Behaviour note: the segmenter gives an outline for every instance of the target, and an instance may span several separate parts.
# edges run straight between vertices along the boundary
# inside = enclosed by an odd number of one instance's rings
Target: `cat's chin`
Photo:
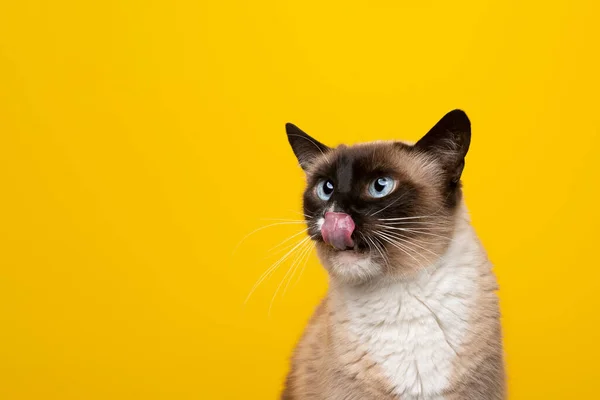
[[[351,249],[342,251],[334,249],[327,245],[321,243],[317,245],[317,252],[323,264],[328,271],[335,279],[350,283],[360,283],[371,279],[382,274],[383,270],[382,266],[373,258],[372,252],[358,249]]]

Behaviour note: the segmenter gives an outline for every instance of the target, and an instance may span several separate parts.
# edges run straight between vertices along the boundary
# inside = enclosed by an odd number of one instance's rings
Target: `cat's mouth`
[[[334,251],[337,253],[360,254],[368,252],[370,249],[366,242],[363,235],[355,230],[356,226],[352,217],[348,214],[340,212],[326,212],[324,216],[323,222],[320,228],[320,239]]]
[[[352,235],[352,245],[343,247],[344,248],[339,248],[335,246],[324,241],[323,242],[331,248],[334,252],[339,253],[351,253],[362,254],[370,252],[370,248],[366,243]]]

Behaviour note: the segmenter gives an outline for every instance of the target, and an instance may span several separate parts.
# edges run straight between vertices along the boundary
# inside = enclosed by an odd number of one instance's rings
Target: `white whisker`
[[[313,249],[314,249],[314,244],[312,244],[309,251],[308,251],[306,256],[301,270],[293,286],[292,285],[292,289],[299,283],[304,272],[309,259]]]
[[[384,240],[394,247],[403,252],[407,255],[411,257],[421,268],[422,264],[411,254],[407,251],[405,246],[395,241],[382,232],[377,232],[377,234],[380,238]]]
[[[404,197],[404,195],[403,195],[399,197],[386,206],[369,215],[369,217],[371,217],[385,210],[396,203]]]
[[[298,243],[296,242],[292,242],[292,243],[285,245],[278,249],[274,250],[270,253],[266,253],[268,254],[260,260],[263,260],[268,259],[279,254],[283,253],[287,251],[291,248],[295,246]]]
[[[432,236],[443,238],[452,241],[453,239],[449,237],[440,235],[425,231],[415,230],[411,228],[407,228],[391,227],[383,225],[375,225],[381,228],[392,230],[396,230],[415,233]]]
[[[232,256],[235,255],[235,254],[244,241],[254,234],[270,227],[284,225],[291,225],[299,223],[300,222],[293,221],[295,222],[287,221],[286,222],[280,221],[282,222],[277,222],[264,226],[258,228],[249,233],[242,238],[234,248],[232,252]]]
[[[431,250],[421,246],[414,242],[418,241],[413,239],[412,239],[407,236],[399,234],[399,233],[388,232],[387,234],[392,237],[396,239],[406,243],[417,247],[418,248],[428,252],[432,254],[436,257],[439,257],[439,255]]]
[[[284,261],[300,246],[307,241],[311,239],[311,237],[306,237],[300,241],[290,250],[283,256],[277,261],[273,264],[263,273],[259,279],[254,285],[244,301],[244,305],[247,303],[251,296],[261,283],[279,267],[283,261]]]
[[[424,216],[414,216],[410,217],[392,218],[379,218],[376,220],[385,221],[391,221],[408,220],[424,218],[431,218],[435,217],[439,218],[441,216],[431,215],[426,215]]]
[[[447,228],[439,225],[429,226],[411,226],[408,224],[396,224],[392,223],[390,224],[386,224],[384,225],[390,228],[407,229],[411,229],[417,231],[446,231],[449,229]],[[401,225],[398,228],[397,225]],[[402,226],[404,225],[409,225],[407,226]]]
[[[309,219],[314,217],[314,215],[301,212],[295,211],[291,211],[293,212],[304,217],[309,218]]]
[[[434,265],[428,257],[406,244],[402,245],[399,241],[398,243],[398,238],[393,239],[392,237],[388,237],[391,242],[389,242],[393,245],[395,244],[412,251],[413,252],[417,255],[421,257],[427,262],[427,266],[423,267],[423,266],[415,257],[411,257],[419,264],[419,266],[423,272],[424,271],[429,276],[431,275],[429,271],[429,268]],[[405,253],[410,255],[406,250]],[[381,232],[378,233],[382,234]],[[382,235],[386,236],[385,234]]]
[[[389,258],[386,253],[384,244],[379,241],[377,237],[376,237],[372,239],[372,240],[376,247],[379,249],[380,253],[385,260],[387,267],[388,271],[391,270],[391,266]]]
[[[440,223],[436,221],[395,221],[375,220],[377,221],[381,221],[387,224],[392,225],[409,225],[413,224],[428,225],[439,225]]]
[[[372,239],[368,237],[361,233],[361,235],[368,243],[368,245],[371,251],[371,245],[372,243],[374,249],[378,252],[385,264],[387,272],[388,271],[392,270],[390,265],[389,260],[378,244]]]
[[[296,257],[288,269],[288,270],[282,279],[277,287],[275,292],[270,302],[269,308],[268,311],[268,316],[272,315],[271,314],[272,307],[275,299],[282,285],[286,280],[286,279],[291,272],[292,276],[289,278],[293,277],[293,273],[292,271],[295,271],[295,267],[300,257],[300,254],[305,250],[304,247],[308,243],[304,242],[303,243],[303,248],[301,248],[300,252]]]
[[[267,250],[267,252],[270,252],[275,249],[281,246],[285,243],[286,243],[295,237],[296,237],[306,232],[309,228],[306,228],[298,232],[287,238],[275,246]]]
[[[402,232],[396,231],[384,230],[389,234],[393,234],[398,235],[398,236],[409,240],[412,241],[423,244],[424,246],[428,246],[435,245],[435,242],[430,241],[423,239],[417,239],[401,233]]]
[[[300,253],[298,257],[298,262],[294,268],[294,271],[293,271],[282,292],[282,297],[284,297],[291,282],[292,281],[296,271],[300,266],[304,260],[305,257],[307,253],[309,253],[312,249],[311,243],[309,241],[304,247],[302,251]]]

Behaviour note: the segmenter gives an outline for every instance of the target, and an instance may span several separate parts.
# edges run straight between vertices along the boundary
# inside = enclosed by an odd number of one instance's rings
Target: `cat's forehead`
[[[434,167],[435,161],[426,155],[416,150],[411,143],[400,141],[374,141],[349,145],[341,145],[318,157],[308,172],[309,177],[316,179],[325,177],[334,178],[345,178],[370,177],[374,174],[386,173],[416,181],[425,182],[433,178],[436,168]]]
[[[334,171],[339,169],[352,167],[354,169],[365,173],[378,170],[388,170],[401,168],[402,160],[408,158],[411,151],[411,146],[405,143],[394,141],[376,141],[372,142],[362,143],[351,145],[340,145],[334,148],[326,154],[317,159],[311,172],[314,174],[329,174]]]

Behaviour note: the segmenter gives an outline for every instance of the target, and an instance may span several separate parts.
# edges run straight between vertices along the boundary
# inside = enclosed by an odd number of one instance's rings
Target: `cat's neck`
[[[467,219],[463,218],[458,223],[452,241],[444,255],[433,265],[410,279],[393,282],[380,282],[366,286],[330,285],[329,301],[341,323],[337,327],[342,329],[360,345],[365,347],[373,360],[379,363],[397,393],[407,398],[418,398],[423,395],[434,398],[449,387],[454,363],[469,330],[470,319],[480,288],[481,265],[487,265],[487,257]]]

